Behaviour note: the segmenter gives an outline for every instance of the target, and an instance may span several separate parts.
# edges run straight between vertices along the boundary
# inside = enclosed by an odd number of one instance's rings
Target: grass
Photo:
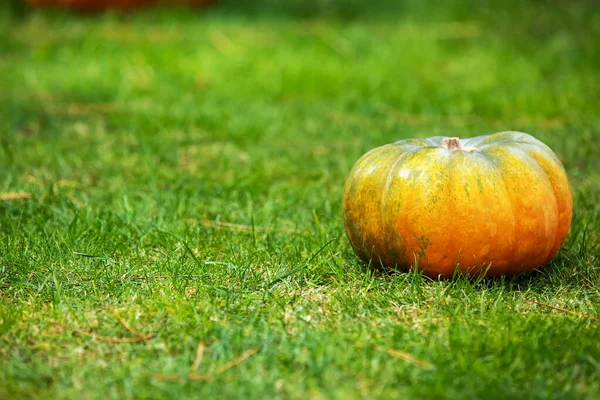
[[[209,11],[150,10],[130,15],[79,16],[50,11],[26,11],[16,2],[2,10],[0,21],[0,87],[0,132],[0,398],[481,398],[600,399],[600,269],[600,175],[598,171],[600,79],[600,21],[591,2],[493,2],[447,2],[441,6],[407,1],[396,7],[382,1],[280,2],[270,0],[252,6],[230,0]],[[508,129],[527,131],[550,145],[564,162],[574,191],[575,207],[571,232],[557,259],[540,271],[503,279],[430,281],[416,274],[377,270],[361,264],[350,250],[340,219],[341,189],[352,164],[368,149],[403,138],[439,135],[468,137]]]

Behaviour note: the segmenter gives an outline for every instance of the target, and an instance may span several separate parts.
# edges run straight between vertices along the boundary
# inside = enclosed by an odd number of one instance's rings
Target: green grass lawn
[[[407,2],[395,7],[382,1],[267,1],[250,6],[230,1],[208,11],[168,10],[94,16],[23,10],[15,1],[0,14],[0,398],[126,399],[131,398],[369,398],[600,399],[600,315],[600,12],[592,2]],[[340,217],[343,182],[354,162],[370,148],[405,138],[439,135],[469,137],[503,130],[520,130],[532,134],[552,147],[566,167],[574,193],[574,218],[569,237],[555,262],[540,271],[503,279],[430,281],[414,273],[375,270],[359,262],[349,246]]]

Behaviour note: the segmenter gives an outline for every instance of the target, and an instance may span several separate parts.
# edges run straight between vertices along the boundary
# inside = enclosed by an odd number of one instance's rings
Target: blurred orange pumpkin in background
[[[58,6],[80,11],[100,11],[110,9],[132,10],[138,8],[158,4],[178,4],[198,6],[205,6],[215,2],[217,0],[25,0],[30,6]]]

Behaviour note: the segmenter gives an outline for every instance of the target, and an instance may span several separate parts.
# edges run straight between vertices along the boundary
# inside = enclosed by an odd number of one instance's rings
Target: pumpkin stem
[[[460,139],[457,137],[454,137],[450,138],[446,138],[442,139],[442,141],[441,146],[446,149],[451,150],[461,150],[463,149],[460,143]]]

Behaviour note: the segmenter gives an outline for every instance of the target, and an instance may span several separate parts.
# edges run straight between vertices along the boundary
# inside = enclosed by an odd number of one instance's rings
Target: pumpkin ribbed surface
[[[343,201],[343,219],[348,237],[357,255],[365,261],[392,267],[409,268],[414,265],[431,277],[451,277],[457,267],[464,273],[477,274],[486,271],[489,276],[519,273],[548,264],[556,255],[569,230],[572,214],[572,195],[564,168],[550,148],[530,135],[519,132],[502,132],[491,135],[465,139],[440,137],[404,140],[377,148],[364,155],[354,166],[344,188]]]

